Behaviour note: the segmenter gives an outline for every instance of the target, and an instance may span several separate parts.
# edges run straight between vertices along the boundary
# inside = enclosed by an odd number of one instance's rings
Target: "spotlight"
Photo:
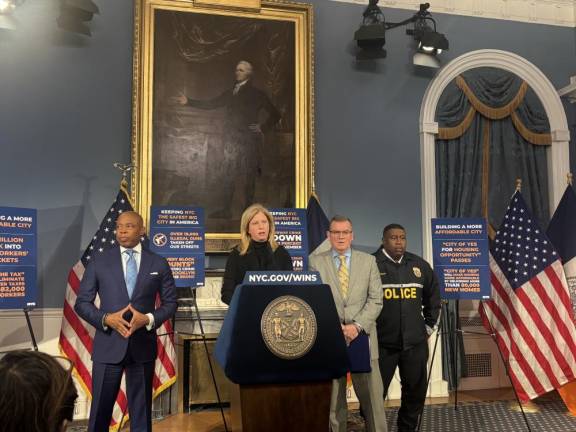
[[[0,0],[0,14],[7,15],[5,14],[10,14],[15,10],[17,6],[21,5],[24,1],[25,0]]]
[[[11,1],[7,0],[0,0],[0,14],[8,14],[12,12],[15,8],[15,4]]]
[[[418,66],[433,68],[439,68],[441,65],[439,59],[435,56],[427,54],[420,52],[416,52],[413,57],[413,65]]]
[[[416,18],[413,29],[407,29],[407,34],[412,35],[418,43],[418,49],[426,53],[440,54],[444,50],[448,49],[449,45],[448,41],[444,35],[436,31],[436,24],[434,19],[430,15],[426,7],[429,4],[423,4],[420,11],[416,14]],[[428,24],[433,23],[433,27]]]
[[[369,0],[369,4],[363,13],[363,23],[354,35],[357,45],[360,49],[357,54],[356,59],[374,59],[386,57],[387,52],[383,48],[386,42],[385,32],[389,30],[402,26],[413,24],[413,28],[406,29],[406,33],[414,38],[417,43],[417,52],[414,58],[414,64],[429,67],[439,67],[440,63],[437,59],[433,57],[448,49],[449,45],[447,38],[443,34],[436,32],[436,22],[428,11],[430,3],[420,3],[419,10],[407,19],[397,23],[386,22],[383,13],[377,5],[379,0]]]
[[[448,50],[449,46],[449,43],[444,34],[438,33],[432,30],[421,33],[418,38],[415,34],[415,39],[419,42],[417,47],[425,53],[437,55],[437,54],[441,54],[443,50]]]
[[[21,5],[25,0],[0,0],[0,30],[14,30],[18,27],[18,22],[12,14],[17,6]]]
[[[60,15],[57,20],[58,26],[63,29],[71,32],[83,34],[91,37],[91,33],[90,29],[86,23],[92,20],[94,14],[99,14],[99,7],[91,0],[61,0]]]
[[[420,10],[414,17],[414,28],[405,30],[407,34],[412,35],[417,44],[417,51],[413,59],[413,65],[437,68],[440,67],[440,62],[435,56],[441,54],[443,50],[446,50],[450,47],[448,41],[444,34],[436,32],[436,23],[428,11],[429,3],[420,4]]]
[[[368,5],[363,14],[363,22],[359,29],[355,32],[354,37],[360,50],[357,53],[356,58],[360,60],[365,59],[386,58],[386,50],[382,49],[385,44],[385,21],[381,9],[377,6],[378,0],[370,0]]]
[[[376,24],[371,25],[362,25],[355,33],[354,38],[357,42],[357,44],[360,49],[357,53],[357,59],[369,59],[386,58],[386,50],[382,48],[385,44],[385,30],[383,26]]]

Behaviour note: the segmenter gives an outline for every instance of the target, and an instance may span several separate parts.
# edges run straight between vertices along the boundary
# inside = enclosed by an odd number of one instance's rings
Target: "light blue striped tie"
[[[128,256],[128,260],[126,261],[126,265],[125,280],[128,292],[129,298],[131,298],[135,287],[138,270],[137,269],[137,264],[134,255],[136,252],[132,249],[126,249],[125,252]]]

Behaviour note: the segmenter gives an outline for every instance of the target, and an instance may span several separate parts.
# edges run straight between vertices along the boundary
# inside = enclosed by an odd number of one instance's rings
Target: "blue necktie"
[[[136,252],[132,249],[126,249],[125,252],[129,257],[127,261],[126,260],[126,265],[125,280],[128,292],[129,298],[131,298],[135,287],[138,270],[137,269],[136,259],[135,259],[134,255]]]

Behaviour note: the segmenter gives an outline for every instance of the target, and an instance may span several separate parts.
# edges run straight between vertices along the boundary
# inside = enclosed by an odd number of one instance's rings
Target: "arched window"
[[[497,192],[503,195],[501,205],[505,205],[514,188],[506,172],[502,172],[502,181],[495,180],[490,168],[502,171],[507,163],[491,164],[489,152],[491,141],[491,126],[497,126],[498,133],[502,134],[503,124],[490,123],[500,118],[511,117],[506,127],[509,133],[514,129],[520,137],[516,136],[516,149],[522,148],[527,154],[511,156],[518,161],[523,158],[533,166],[531,171],[523,169],[533,193],[532,207],[537,206],[542,223],[548,223],[547,219],[559,201],[566,186],[566,175],[569,170],[569,154],[568,149],[569,133],[564,108],[555,89],[543,73],[534,65],[518,55],[500,50],[479,50],[462,55],[445,66],[430,84],[424,96],[420,116],[423,254],[427,260],[432,260],[431,228],[430,219],[439,216],[486,216],[496,227],[500,222],[498,204],[491,204],[499,200],[489,198],[490,181],[501,189]],[[476,188],[468,189],[467,196],[457,193],[449,196],[447,190],[451,187],[444,178],[451,167],[438,167],[436,163],[464,163],[457,155],[447,155],[447,148],[438,149],[437,142],[444,146],[449,140],[463,135],[465,131],[475,134],[477,139],[476,146],[467,156],[470,167],[467,174],[476,182]],[[491,68],[506,72],[500,74],[502,88],[508,92],[491,108],[469,87],[480,75],[473,72],[481,72],[481,68]],[[460,94],[461,100],[455,99],[453,125],[444,111],[443,128],[438,124],[436,115],[439,103],[446,89]],[[518,107],[523,104],[528,93],[545,114],[540,119],[526,118],[532,113],[518,112]],[[441,362],[437,361],[431,373],[431,395],[442,395]],[[446,200],[470,199],[470,193],[475,194],[472,214],[468,211],[461,212],[461,203]],[[461,182],[467,179],[453,179],[449,181]],[[525,128],[527,122],[531,123],[532,129]],[[443,208],[438,212],[438,201]],[[520,147],[526,142],[531,146]],[[446,352],[454,352],[453,346]],[[446,194],[439,198],[438,193]]]

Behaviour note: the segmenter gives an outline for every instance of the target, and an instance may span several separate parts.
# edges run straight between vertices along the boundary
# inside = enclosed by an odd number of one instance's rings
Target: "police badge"
[[[422,276],[421,271],[419,268],[420,267],[413,267],[413,269],[412,269],[415,276],[419,278]]]
[[[317,324],[315,315],[312,309],[306,302],[299,298],[294,296],[283,296],[274,300],[265,308],[261,320],[261,333],[267,347],[275,356],[285,359],[296,359],[305,355],[311,348],[314,344],[317,334]]]

